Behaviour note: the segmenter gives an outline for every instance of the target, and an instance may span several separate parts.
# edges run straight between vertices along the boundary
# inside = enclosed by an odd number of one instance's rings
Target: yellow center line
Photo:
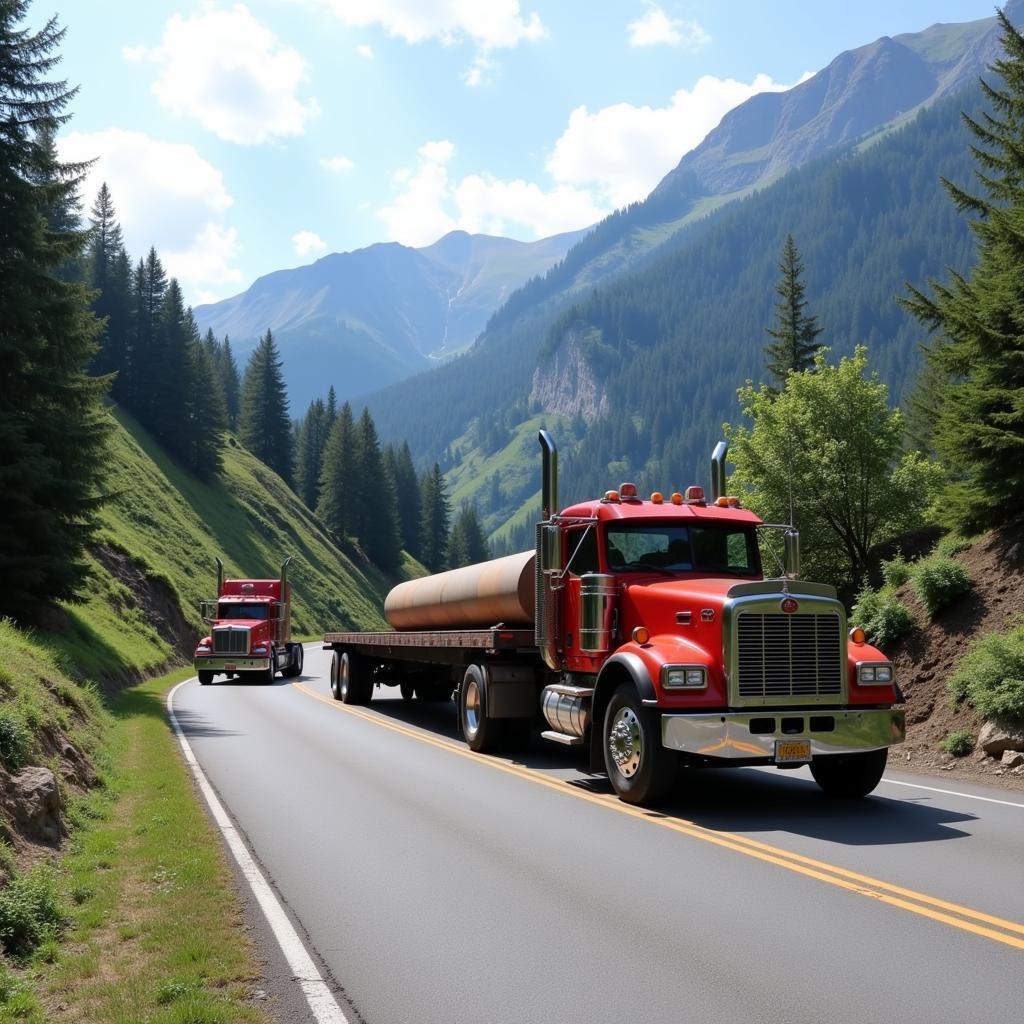
[[[467,748],[354,706],[343,704],[318,693],[302,683],[292,683],[293,688],[335,710],[354,715],[381,727],[558,792],[690,837],[704,841],[786,869],[1018,949],[1024,950],[1024,925],[975,910],[733,833],[714,831],[682,818],[671,818],[624,803],[614,797],[586,792],[569,782],[520,765],[473,752]]]

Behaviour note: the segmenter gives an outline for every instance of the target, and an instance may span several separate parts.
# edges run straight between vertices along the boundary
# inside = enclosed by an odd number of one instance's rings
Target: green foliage
[[[49,866],[39,865],[22,874],[16,875],[0,893],[0,946],[9,956],[24,958],[45,940],[58,934],[63,926],[66,915],[60,896],[56,875]]]
[[[1024,725],[1024,625],[1003,633],[993,633],[983,636],[976,641],[949,681],[948,688],[954,707],[967,702],[987,719],[999,719]]]
[[[435,462],[432,470],[423,476],[420,487],[421,501],[421,526],[420,559],[425,566],[433,572],[440,571],[446,567],[446,560],[450,515],[450,506],[445,482],[440,470],[439,464]]]
[[[11,772],[17,772],[27,764],[32,742],[32,737],[22,713],[11,703],[0,704],[0,760]]]
[[[1003,56],[992,65],[999,87],[982,82],[982,91],[990,109],[978,117],[964,116],[976,142],[972,148],[981,195],[975,195],[945,179],[944,184],[958,211],[971,215],[978,261],[967,277],[955,273],[950,284],[929,281],[930,296],[912,286],[905,304],[937,337],[927,352],[931,373],[926,389],[931,397],[920,405],[931,412],[932,443],[953,472],[943,501],[954,524],[971,532],[1018,518],[1024,497],[1024,310],[1024,255],[1020,243],[1024,207],[1024,38],[1000,10]]]
[[[470,565],[488,560],[491,556],[475,507],[464,502],[452,527],[448,545],[447,564],[452,568]]]
[[[886,587],[893,589],[897,588],[908,581],[911,577],[914,568],[899,552],[893,558],[881,563],[881,571]]]
[[[76,185],[86,165],[61,163],[56,156],[55,134],[71,117],[65,112],[75,92],[49,76],[61,57],[57,51],[64,34],[53,16],[38,30],[27,24],[28,4],[22,0],[0,3],[0,253],[0,306],[3,310],[3,328],[0,332],[0,562],[0,612],[28,616],[61,599],[72,599],[89,574],[84,552],[95,535],[109,418],[102,404],[110,380],[89,377],[85,371],[95,354],[100,325],[89,309],[89,295],[83,282],[72,279],[87,239],[78,226]]]
[[[321,521],[335,536],[342,538],[354,529],[354,521],[352,517],[351,498],[357,470],[355,427],[350,404],[346,402],[338,413],[328,435],[324,452],[320,491],[316,512]]]
[[[888,645],[909,633],[913,626],[913,616],[905,604],[896,597],[891,588],[885,587],[876,592],[869,587],[864,587],[859,593],[852,611],[851,622],[864,630],[870,642],[884,649]]]
[[[323,399],[315,399],[310,405],[300,427],[296,463],[296,490],[309,509],[316,509],[320,493],[320,482],[329,427],[326,408]]]
[[[39,1007],[27,984],[23,981],[0,960],[0,1021],[18,1021],[30,1018]]]
[[[939,540],[935,549],[935,553],[946,558],[951,558],[969,549],[973,545],[971,541],[955,534],[948,534]]]
[[[244,376],[240,409],[240,434],[242,442],[248,449],[290,485],[293,477],[293,449],[287,396],[279,351],[269,328],[252,354]]]
[[[942,748],[951,755],[959,758],[967,756],[974,748],[974,736],[969,730],[956,730],[948,735],[942,742]]]
[[[805,285],[802,280],[804,267],[792,236],[787,234],[778,268],[782,278],[776,288],[779,299],[775,307],[775,327],[765,330],[775,341],[765,346],[768,370],[780,386],[784,386],[789,373],[803,371],[812,368],[814,356],[821,344],[815,340],[823,331],[817,324],[817,318],[806,313]]]
[[[782,522],[792,520],[804,536],[806,575],[838,583],[859,580],[867,567],[869,549],[878,543],[923,523],[940,469],[916,452],[902,453],[903,420],[899,411],[888,408],[888,391],[876,374],[868,375],[866,348],[859,347],[852,358],[842,358],[837,366],[827,363],[827,349],[817,354],[814,372],[790,373],[783,391],[777,394],[765,385],[756,390],[750,382],[738,391],[744,414],[752,420],[752,427],[725,425],[735,469],[731,487],[745,493],[748,504],[767,521]]]
[[[929,615],[933,618],[937,612],[951,604],[956,598],[970,590],[971,584],[969,575],[963,566],[949,558],[934,557],[921,562],[914,570],[913,576],[915,593]]]
[[[386,472],[375,425],[368,409],[364,408],[356,433],[356,485],[349,497],[356,523],[356,534],[371,561],[387,573],[397,573],[401,563],[401,551],[398,514],[394,479]]]

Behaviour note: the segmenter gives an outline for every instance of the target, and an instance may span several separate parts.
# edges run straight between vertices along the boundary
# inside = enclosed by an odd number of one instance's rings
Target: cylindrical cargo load
[[[516,554],[402,583],[391,590],[385,602],[385,617],[392,627],[401,630],[487,628],[501,623],[508,627],[532,627],[534,623],[535,595],[534,590],[534,551]]]

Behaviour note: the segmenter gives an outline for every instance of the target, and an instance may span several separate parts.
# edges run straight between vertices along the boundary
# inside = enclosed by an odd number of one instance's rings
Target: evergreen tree
[[[337,398],[335,389],[332,384],[329,389],[326,407],[325,425],[328,432],[332,428],[337,416]]]
[[[474,506],[465,501],[452,527],[448,547],[447,561],[450,568],[456,568],[486,561],[491,557],[486,539]]]
[[[223,436],[228,426],[227,407],[219,368],[207,345],[200,342],[198,328],[191,307],[186,312],[185,325],[187,336],[188,375],[194,383],[190,394],[186,396],[183,408],[183,415],[186,439],[184,455],[187,464],[200,479],[210,479],[219,473],[223,466]]]
[[[779,299],[775,306],[776,314],[776,326],[765,330],[775,341],[764,346],[768,360],[767,369],[783,387],[790,372],[803,372],[813,365],[814,357],[821,344],[815,341],[822,332],[815,316],[806,315],[805,285],[801,279],[804,267],[791,234],[787,235],[778,269],[782,276],[776,288]]]
[[[225,335],[224,340],[220,348],[218,362],[218,368],[222,379],[226,406],[228,428],[233,431],[238,429],[241,384],[239,371],[231,348],[229,336]]]
[[[56,129],[70,117],[63,113],[74,94],[63,81],[48,81],[64,32],[53,17],[37,32],[21,24],[28,16],[29,0],[3,0],[0,7],[0,298],[4,325],[0,333],[0,540],[0,614],[25,616],[56,600],[74,600],[88,573],[84,549],[94,534],[109,420],[101,402],[110,380],[87,377],[85,370],[94,356],[100,325],[91,311],[85,284],[62,279],[61,271],[81,260],[87,236],[77,228],[77,189],[85,166],[58,162],[52,142]]]
[[[421,501],[420,560],[431,572],[438,572],[445,568],[445,559],[447,546],[450,516],[450,506],[445,483],[439,464],[435,462],[431,471],[425,473],[421,483]]]
[[[293,447],[287,395],[282,370],[282,365],[272,333],[268,329],[251,356],[243,384],[240,414],[240,432],[242,443],[258,458],[277,473],[290,485],[293,474]]]
[[[328,429],[326,421],[326,409],[322,399],[315,399],[310,405],[301,425],[297,447],[296,470],[296,490],[309,509],[315,510],[319,501],[320,481],[328,435]]]
[[[115,398],[122,398],[128,358],[128,338],[131,304],[131,269],[108,186],[103,182],[91,212],[91,229],[86,258],[87,280],[96,293],[93,302],[93,311],[104,321],[98,352],[91,368],[95,374],[117,373],[112,390]]]
[[[395,487],[402,547],[414,557],[419,558],[421,539],[421,504],[420,483],[412,459],[408,443],[404,441],[401,449],[391,449],[393,456],[392,471]]]
[[[960,212],[971,214],[978,259],[968,276],[954,275],[950,285],[930,281],[931,296],[913,287],[906,304],[938,337],[927,353],[933,377],[924,380],[918,403],[926,408],[930,400],[934,447],[953,474],[943,503],[957,527],[979,529],[1021,518],[1024,501],[1024,220],[1024,37],[1000,11],[1004,55],[991,66],[1001,80],[999,88],[982,81],[982,91],[993,109],[980,120],[963,115],[978,144],[972,147],[981,194],[975,195],[943,178],[943,184]]]
[[[375,425],[368,409],[364,409],[356,431],[358,465],[352,503],[356,525],[355,532],[370,560],[386,572],[395,573],[401,565],[401,546],[394,480],[385,470]]]
[[[146,427],[153,426],[151,396],[159,384],[158,377],[162,360],[160,355],[158,338],[167,284],[165,271],[155,249],[151,247],[146,259],[139,262],[134,273],[132,302],[133,314],[133,330],[131,335],[129,360],[130,376],[128,404]]]
[[[351,530],[352,490],[357,470],[355,429],[350,405],[346,402],[341,408],[329,433],[324,452],[319,498],[316,509],[317,515],[327,528],[339,539],[343,539]]]

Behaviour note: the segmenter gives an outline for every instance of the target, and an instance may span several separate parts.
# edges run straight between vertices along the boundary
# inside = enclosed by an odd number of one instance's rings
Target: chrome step
[[[576,746],[583,745],[584,739],[581,737],[574,736],[551,730],[548,730],[541,733],[542,738],[567,746]]]

